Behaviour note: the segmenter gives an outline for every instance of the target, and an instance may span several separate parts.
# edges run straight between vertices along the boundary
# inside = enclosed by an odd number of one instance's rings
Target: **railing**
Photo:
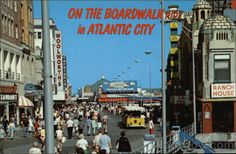
[[[190,142],[194,145],[195,145],[200,148],[204,150],[205,153],[210,153],[208,154],[212,153],[215,153],[214,149],[213,149],[207,145],[201,142],[190,135],[184,132],[181,132],[179,133],[181,145]]]
[[[150,142],[150,143],[131,152],[131,153],[135,154],[136,153],[140,154],[147,153],[163,153],[162,148],[162,138],[159,138],[154,141],[155,142]],[[180,135],[178,134],[171,134],[167,136],[166,141],[166,147],[167,153],[175,153],[181,149],[181,145],[186,143],[184,143],[180,142]],[[181,129],[181,131],[186,133],[190,135],[191,136],[195,135],[194,134],[193,124],[191,125],[190,125]]]

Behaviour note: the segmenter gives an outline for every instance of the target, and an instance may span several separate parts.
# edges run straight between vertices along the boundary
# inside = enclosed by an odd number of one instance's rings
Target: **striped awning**
[[[20,96],[19,99],[18,106],[23,108],[24,107],[33,107],[34,105],[31,100],[30,100],[24,96]]]

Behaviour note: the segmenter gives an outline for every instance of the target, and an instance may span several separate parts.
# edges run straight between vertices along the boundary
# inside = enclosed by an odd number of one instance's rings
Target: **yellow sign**
[[[177,35],[171,35],[170,37],[170,41],[173,42],[177,42],[178,41],[180,37]]]
[[[178,22],[171,22],[170,24],[170,28],[173,29],[177,29],[178,27]]]

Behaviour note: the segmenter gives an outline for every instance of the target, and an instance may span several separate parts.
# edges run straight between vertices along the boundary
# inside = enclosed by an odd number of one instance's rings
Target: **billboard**
[[[102,86],[102,91],[105,93],[121,93],[130,92],[137,91],[137,81],[135,80],[131,80],[129,81],[118,81],[104,82]]]

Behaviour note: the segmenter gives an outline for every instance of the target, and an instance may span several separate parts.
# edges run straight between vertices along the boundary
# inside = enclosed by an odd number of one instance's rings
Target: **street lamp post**
[[[45,105],[44,108],[45,114],[46,132],[46,141],[45,148],[46,148],[45,152],[48,153],[54,153],[54,140],[53,121],[53,104],[52,93],[52,89],[51,84],[52,86],[51,71],[51,60],[50,41],[49,21],[48,12],[48,1],[43,0],[41,1],[42,7],[42,13],[43,37],[44,65],[44,101]]]
[[[167,152],[166,145],[166,95],[165,88],[166,90],[165,85],[165,62],[164,45],[164,0],[160,0],[162,12],[161,27],[161,44],[162,42],[161,49],[162,65],[162,129],[163,127],[162,132],[163,130],[162,135],[162,149],[163,151],[161,152],[165,153]]]

